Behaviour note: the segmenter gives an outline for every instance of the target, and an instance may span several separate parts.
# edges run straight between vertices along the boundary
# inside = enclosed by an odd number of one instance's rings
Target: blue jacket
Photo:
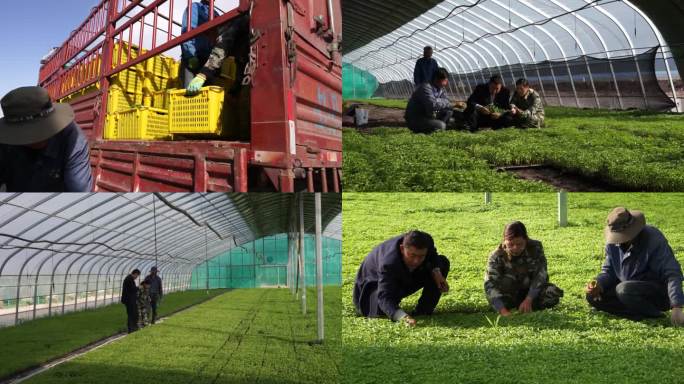
[[[430,119],[434,118],[436,113],[452,108],[452,104],[446,96],[445,90],[434,87],[431,83],[422,83],[413,93],[407,105],[405,113],[405,119],[409,121],[413,121],[424,118]]]
[[[399,304],[403,297],[404,288],[412,285],[414,281],[429,279],[433,268],[440,267],[436,248],[432,247],[429,251],[423,264],[413,271],[410,271],[403,261],[399,246],[403,240],[404,235],[400,235],[386,241],[374,248],[365,258],[357,274],[353,295],[353,301],[357,308],[363,307],[362,303],[377,289],[377,300],[380,310],[391,319],[399,309]],[[369,316],[368,312],[362,314]]]
[[[431,83],[433,75],[438,69],[438,64],[436,60],[432,58],[427,58],[423,57],[418,59],[415,65],[414,72],[414,84],[419,85],[425,83]]]
[[[208,37],[202,34],[181,44],[182,58],[185,62],[192,57],[197,57],[202,62],[206,61],[212,49],[212,42]],[[202,3],[194,2],[192,5],[192,18],[191,22],[192,30],[209,21],[209,6]],[[182,33],[188,32],[188,10],[186,9],[183,15],[182,24]],[[214,9],[214,17],[218,17],[220,14]]]
[[[90,164],[88,142],[76,123],[72,123],[59,133],[48,140],[47,148],[40,150],[36,150],[21,146],[15,146],[0,144],[0,185],[5,184],[8,192],[92,192],[93,182]]]
[[[631,280],[657,282],[666,285],[671,306],[684,306],[684,295],[682,291],[682,281],[683,277],[680,264],[675,258],[672,250],[663,234],[656,227],[646,226],[635,238],[631,247],[625,253],[618,245],[607,244],[605,249],[606,257],[601,272],[596,278],[603,291],[611,291],[618,283]]]

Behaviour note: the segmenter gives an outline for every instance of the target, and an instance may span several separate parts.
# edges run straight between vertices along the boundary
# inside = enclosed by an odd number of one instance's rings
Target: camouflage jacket
[[[517,92],[514,92],[510,102],[522,111],[521,116],[523,118],[532,119],[543,123],[545,116],[544,107],[540,96],[534,89],[530,88],[524,97],[519,96]]]
[[[151,305],[150,302],[149,289],[145,289],[141,287],[138,290],[136,301],[137,305],[139,309],[146,309]]]
[[[484,279],[484,286],[487,297],[497,309],[501,309],[501,297],[506,296],[515,296],[518,292],[511,292],[510,289],[528,289],[528,296],[535,299],[548,280],[547,263],[541,242],[529,238],[526,248],[519,256],[509,259],[501,244],[489,256]]]

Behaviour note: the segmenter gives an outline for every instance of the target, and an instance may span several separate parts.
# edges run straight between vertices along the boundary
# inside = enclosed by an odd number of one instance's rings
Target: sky
[[[47,54],[53,47],[60,46],[74,29],[84,21],[93,7],[99,4],[100,0],[24,0],[10,3],[10,0],[0,0],[4,7],[0,15],[0,71],[0,98],[13,89],[23,86],[37,85],[41,58]],[[222,10],[227,10],[236,6],[238,0],[215,0]],[[176,0],[174,18],[179,20],[182,16],[183,7],[180,0]],[[144,0],[143,5],[151,1]],[[4,116],[0,108],[0,117]]]
[[[59,1],[43,0],[12,2],[11,7],[3,6],[4,10],[0,14],[0,77],[0,98],[16,87],[33,85],[37,84],[41,58],[50,51],[52,47],[61,45],[71,31],[83,21],[99,0],[63,0]],[[3,4],[10,1],[2,0]]]

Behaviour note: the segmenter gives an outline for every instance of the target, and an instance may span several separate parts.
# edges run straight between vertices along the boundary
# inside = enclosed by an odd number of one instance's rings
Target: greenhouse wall
[[[271,287],[284,287],[288,285],[288,237],[286,233],[262,238],[235,248],[223,254],[198,265],[193,271],[190,285],[191,289],[238,288]],[[323,261],[323,285],[341,285],[341,241],[333,238],[322,237]],[[315,236],[307,234],[305,238],[305,273],[307,286],[315,286]]]
[[[378,81],[371,73],[360,69],[350,64],[345,63],[343,66],[343,99],[364,99],[372,97],[378,88]]]

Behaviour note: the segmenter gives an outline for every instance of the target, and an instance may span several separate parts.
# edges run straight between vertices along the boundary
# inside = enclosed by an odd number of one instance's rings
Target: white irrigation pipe
[[[315,233],[316,255],[316,269],[317,289],[318,293],[317,295],[318,301],[317,305],[318,319],[318,341],[323,343],[324,337],[324,322],[323,299],[323,278],[322,245],[322,238],[321,234],[322,230],[321,197],[321,193],[315,193]]]
[[[565,227],[568,225],[567,208],[567,191],[561,190],[558,194],[558,223],[560,227]]]
[[[299,258],[300,256],[302,287],[303,287],[302,294],[302,314],[305,315],[306,314],[307,304],[306,293],[307,291],[305,261],[306,263],[305,252],[305,247],[304,224],[304,194],[300,192],[299,211],[300,216],[299,221],[300,226],[299,231],[300,239]]]

